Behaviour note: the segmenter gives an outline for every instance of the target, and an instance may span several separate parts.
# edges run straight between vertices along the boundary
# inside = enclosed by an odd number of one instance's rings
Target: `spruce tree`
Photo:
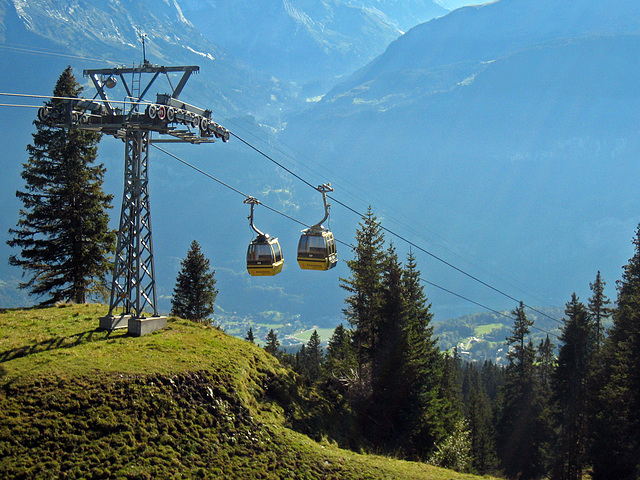
[[[306,345],[303,344],[299,350],[295,355],[293,365],[294,370],[298,373],[304,378],[308,380],[309,376],[308,366],[309,366],[308,358]]]
[[[392,244],[386,252],[380,298],[380,311],[378,317],[377,332],[378,338],[375,349],[372,353],[372,395],[365,416],[372,420],[366,422],[372,441],[387,447],[395,447],[396,438],[400,432],[402,404],[407,399],[406,392],[407,385],[404,379],[404,367],[406,347],[405,327],[406,323],[406,308],[402,278],[402,268]]]
[[[343,312],[353,329],[353,340],[357,355],[358,375],[363,385],[363,391],[371,387],[371,367],[373,355],[377,347],[381,294],[381,286],[384,263],[384,237],[379,223],[369,207],[356,232],[357,244],[355,248],[355,259],[346,262],[351,272],[351,277],[347,279],[341,278],[341,287],[350,294],[345,301],[347,305]]]
[[[270,354],[277,357],[280,356],[280,342],[278,339],[276,332],[271,328],[266,337],[265,341],[265,345],[264,349]]]
[[[456,346],[452,352],[446,352],[443,361],[442,374],[440,377],[439,389],[437,398],[440,405],[440,410],[438,414],[441,419],[439,425],[447,432],[452,431],[461,418],[463,413],[463,369],[462,362]]]
[[[545,461],[542,448],[548,429],[543,418],[544,406],[540,388],[540,381],[535,367],[536,353],[533,344],[529,337],[533,321],[527,318],[522,302],[512,313],[515,318],[512,334],[507,339],[508,352],[507,357],[508,363],[505,374],[505,382],[501,390],[502,402],[500,409],[498,423],[498,454],[505,473],[509,478],[533,479],[541,476],[545,469]]]
[[[331,337],[328,342],[327,349],[327,361],[338,362],[348,361],[350,357],[352,357],[353,352],[351,346],[351,332],[344,327],[343,324],[339,324],[335,329]]]
[[[315,329],[306,345],[306,352],[307,364],[306,368],[309,379],[313,382],[317,381],[320,375],[320,371],[323,360],[323,354],[320,337]]]
[[[324,366],[325,374],[331,379],[337,380],[339,384],[345,387],[349,384],[357,367],[356,356],[351,340],[352,338],[352,332],[344,327],[343,324],[338,324],[328,342]]]
[[[596,348],[596,330],[587,310],[574,293],[570,302],[566,305],[564,324],[560,338],[562,343],[553,377],[553,394],[557,409],[557,423],[559,430],[556,461],[554,465],[552,478],[558,480],[581,480],[585,466],[588,443],[588,430],[589,394],[588,381],[593,358]]]
[[[186,319],[201,322],[205,321],[214,311],[214,303],[218,293],[215,287],[216,281],[214,277],[215,271],[210,271],[210,262],[201,251],[198,242],[194,240],[191,244],[186,257],[181,263],[181,269],[178,274],[172,300],[172,309],[171,314]]]
[[[427,301],[414,255],[409,253],[402,277],[404,296],[406,323],[404,327],[405,347],[402,379],[405,384],[403,404],[403,430],[405,438],[403,446],[408,455],[418,458],[425,458],[432,450],[436,442],[442,439],[448,430],[455,422],[448,418],[448,412],[455,412],[456,408],[451,408],[440,394],[441,380],[443,373],[443,360],[433,333],[431,306]]]
[[[255,343],[255,338],[252,329],[252,327],[250,327],[248,331],[246,337],[245,335],[245,340],[246,340],[251,343]]]
[[[537,350],[538,366],[539,375],[541,384],[541,388],[543,392],[551,392],[552,378],[555,366],[555,346],[551,341],[548,334],[545,340],[540,342]]]
[[[609,336],[605,341],[599,361],[602,365],[598,374],[598,395],[596,403],[597,407],[593,429],[594,445],[592,450],[593,476],[594,480],[613,478],[624,480],[629,479],[637,479],[640,475],[640,304],[640,225],[633,240],[635,252],[623,270],[622,278],[618,283],[617,307],[613,314],[613,325],[609,332]]]
[[[604,340],[604,321],[610,317],[612,313],[612,310],[609,306],[611,302],[604,293],[605,283],[601,276],[600,271],[598,271],[594,283],[589,283],[592,294],[588,303],[588,308],[596,325],[596,348],[599,350]]]
[[[46,298],[40,304],[48,305],[61,301],[85,302],[88,295],[95,291],[104,290],[105,276],[110,269],[109,255],[114,251],[115,235],[108,227],[108,211],[111,207],[112,196],[104,193],[102,189],[105,168],[103,164],[95,164],[101,134],[73,128],[53,127],[35,119],[36,132],[33,136],[33,144],[26,146],[30,157],[23,167],[22,177],[25,181],[25,190],[16,192],[23,205],[17,227],[8,231],[13,237],[6,244],[21,249],[20,255],[11,255],[9,264],[21,267],[30,278],[19,286],[29,290],[30,295]],[[82,89],[72,72],[71,67],[67,67],[58,79],[53,93],[55,97],[78,97]],[[60,105],[61,100],[55,99],[46,103],[53,108]]]
[[[482,474],[495,470],[497,466],[497,460],[494,442],[495,434],[492,422],[492,411],[489,399],[482,384],[480,370],[473,364],[468,364],[465,373],[468,385],[468,391],[465,403],[467,420],[470,431],[472,467],[475,472]]]

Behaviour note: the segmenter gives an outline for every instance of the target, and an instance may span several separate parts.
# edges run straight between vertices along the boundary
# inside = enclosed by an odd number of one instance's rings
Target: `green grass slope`
[[[79,305],[45,309],[0,311],[0,478],[158,479],[163,478],[262,479],[476,479],[415,462],[406,462],[341,450],[327,442],[317,443],[287,427],[287,419],[299,413],[304,404],[294,375],[258,347],[229,336],[216,329],[181,320],[171,320],[165,329],[143,337],[130,337],[124,331],[104,332],[96,330],[98,317],[106,312],[104,305]]]

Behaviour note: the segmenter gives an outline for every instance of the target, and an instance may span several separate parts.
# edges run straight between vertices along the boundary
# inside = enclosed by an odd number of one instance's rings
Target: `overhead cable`
[[[471,274],[436,255],[394,231],[380,224],[380,228],[395,237],[414,247],[438,261],[499,294],[517,303],[521,303],[529,309],[562,325],[561,321],[527,304]],[[261,150],[235,134],[231,134],[249,147],[286,171],[305,184],[315,189],[315,186]],[[366,216],[355,209],[340,201],[333,196],[327,196],[332,200],[358,216],[363,217]]]
[[[522,303],[526,307],[533,311],[562,325],[561,321],[525,303],[458,267],[413,242],[402,235],[380,224],[381,229],[447,266],[480,284],[509,299],[518,303]],[[306,185],[317,191],[317,187],[263,151],[235,133],[229,132],[241,142],[290,174]],[[152,145],[157,149],[226,187],[245,197],[248,196],[244,193],[212,176],[195,166],[185,161],[156,145]],[[31,98],[64,99],[70,99],[67,97],[58,97],[39,95],[19,94],[0,92],[0,96],[11,96]],[[362,218],[364,214],[337,199],[333,196],[327,196],[332,200],[348,210]],[[266,208],[301,225],[308,227],[305,223],[298,220],[267,205],[261,204]],[[472,303],[492,311],[494,310],[470,300],[452,292],[449,292]],[[338,242],[353,248],[352,245],[336,240]],[[0,105],[1,106],[19,106],[17,105]],[[132,103],[130,102],[114,102],[115,103]],[[33,106],[24,105],[24,107],[29,107],[33,108]],[[74,97],[75,100],[79,99]]]
[[[245,198],[252,197],[223,181],[206,172],[181,158],[154,144],[152,144],[153,147],[174,159],[222,185]],[[514,320],[514,317],[506,313],[501,312],[469,298],[428,280],[420,278],[421,281],[427,284],[491,312],[509,319]],[[309,227],[305,223],[287,214],[260,202],[262,206],[292,221],[304,226]],[[535,326],[531,326],[535,329],[553,336],[558,336],[553,333]],[[340,243],[353,249],[355,247],[336,238],[336,242]],[[405,240],[401,237],[397,237],[403,240]],[[345,205],[346,208],[352,209]]]

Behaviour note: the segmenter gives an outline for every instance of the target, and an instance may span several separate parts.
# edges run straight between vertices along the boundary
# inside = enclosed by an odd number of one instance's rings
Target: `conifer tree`
[[[437,414],[441,417],[440,425],[444,430],[450,432],[461,418],[463,413],[463,394],[462,390],[463,382],[463,373],[462,362],[456,346],[452,352],[446,352],[443,361],[442,374],[440,378],[439,389],[437,398],[440,405],[440,410]]]
[[[303,344],[295,355],[295,360],[293,363],[293,367],[296,372],[306,379],[309,379],[308,363],[308,358],[306,345]]]
[[[205,321],[214,311],[214,303],[218,293],[215,287],[216,281],[214,277],[215,271],[210,271],[210,262],[201,251],[198,242],[194,240],[191,244],[186,257],[181,263],[181,269],[178,274],[172,300],[172,309],[171,314],[186,319],[201,322]]]
[[[255,343],[255,338],[252,329],[252,327],[250,327],[248,331],[246,337],[245,335],[245,340],[246,340],[251,343]]]
[[[589,283],[592,294],[588,303],[588,309],[594,320],[596,325],[596,348],[599,350],[604,340],[604,321],[611,316],[612,310],[609,306],[611,302],[604,293],[605,283],[601,276],[600,271],[598,271],[594,283]]]
[[[497,467],[497,458],[495,452],[494,440],[495,434],[492,423],[492,411],[488,397],[482,385],[480,370],[473,364],[468,364],[465,373],[468,385],[468,392],[466,402],[466,415],[470,432],[471,447],[470,452],[472,460],[472,466],[475,471],[481,474],[487,473],[493,470]]]
[[[409,253],[402,277],[405,300],[405,308],[406,324],[404,328],[405,344],[404,362],[402,374],[405,385],[405,398],[403,402],[404,434],[406,439],[403,445],[408,454],[421,459],[430,453],[435,443],[445,435],[447,428],[454,424],[453,420],[448,419],[446,411],[455,412],[456,408],[450,408],[440,395],[441,380],[443,375],[443,363],[436,339],[433,335],[432,314],[424,292],[414,255]]]
[[[270,354],[277,357],[280,355],[280,342],[278,339],[277,335],[273,329],[270,329],[266,337],[265,342],[266,340],[264,349]]]
[[[320,371],[323,359],[323,354],[320,337],[315,329],[306,345],[306,362],[307,364],[306,369],[310,380],[313,382],[317,381],[320,375]]]
[[[504,369],[490,360],[483,362],[481,378],[484,390],[487,394],[490,401],[494,407],[500,389],[504,381]]]
[[[585,466],[588,443],[588,430],[589,394],[588,381],[592,359],[596,349],[596,331],[586,308],[574,293],[570,302],[566,305],[564,324],[560,338],[562,343],[553,377],[553,389],[554,399],[557,405],[557,425],[560,427],[556,461],[554,466],[552,478],[558,480],[581,480]]]
[[[527,318],[522,302],[512,313],[515,318],[512,334],[506,339],[509,350],[507,357],[508,363],[505,374],[505,382],[502,389],[502,400],[498,423],[498,452],[504,471],[509,478],[531,479],[540,477],[544,473],[545,465],[542,448],[548,428],[543,419],[544,408],[540,388],[540,384],[535,365],[536,356],[533,344],[529,337],[533,321]]]
[[[108,211],[111,207],[112,196],[104,194],[102,187],[105,169],[103,164],[95,164],[101,134],[78,129],[52,127],[36,119],[35,124],[37,131],[33,135],[33,144],[28,145],[29,161],[23,165],[22,177],[25,181],[25,190],[16,192],[23,205],[17,227],[8,231],[13,237],[6,244],[21,249],[20,255],[11,255],[9,264],[20,267],[31,277],[19,287],[29,289],[29,295],[46,296],[42,306],[68,300],[83,304],[91,292],[100,290],[110,267],[109,256],[114,251],[115,235],[108,227]],[[78,97],[82,89],[69,66],[59,77],[53,93],[55,97]],[[62,101],[54,98],[47,105],[54,107]]]
[[[593,475],[594,480],[613,478],[620,479],[637,479],[640,473],[640,296],[640,225],[633,240],[635,252],[623,270],[622,278],[618,283],[618,292],[617,307],[613,314],[613,325],[604,344],[600,361],[603,365],[598,374],[598,395],[596,403],[597,408],[593,430],[595,439],[592,451]]]
[[[541,385],[542,392],[551,392],[552,377],[555,366],[555,356],[554,352],[555,346],[551,341],[548,334],[545,340],[540,342],[537,352],[538,369]]]
[[[366,416],[372,419],[367,425],[371,427],[369,432],[376,443],[389,447],[393,445],[400,429],[402,404],[406,399],[406,383],[403,379],[406,347],[405,329],[407,320],[402,278],[402,269],[393,245],[390,245],[385,257],[383,277],[381,285],[379,321],[377,325],[378,339],[375,349],[372,353],[372,396]]]
[[[381,285],[384,262],[384,237],[379,223],[369,207],[356,232],[357,244],[355,250],[355,259],[346,262],[351,272],[351,277],[347,279],[341,278],[341,287],[350,294],[345,301],[347,305],[343,312],[353,329],[353,340],[357,355],[358,371],[359,378],[365,384],[365,389],[370,387],[371,380],[370,369],[374,352],[377,347],[381,294]]]
[[[352,332],[344,327],[343,324],[338,324],[328,342],[324,366],[324,370],[327,376],[332,379],[337,380],[343,387],[349,384],[353,377],[353,373],[356,369],[356,355],[351,340],[352,336]]]
[[[351,332],[344,327],[343,324],[339,324],[335,329],[331,337],[328,342],[327,349],[327,362],[332,361],[339,362],[348,361],[352,355],[351,340]]]

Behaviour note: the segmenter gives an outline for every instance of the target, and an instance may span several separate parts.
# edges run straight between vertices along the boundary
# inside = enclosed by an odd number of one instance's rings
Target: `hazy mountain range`
[[[443,15],[449,11],[429,0],[413,0],[404,2],[390,1],[329,0],[324,2],[280,0],[269,2],[257,2],[249,4],[241,0],[222,1],[216,0],[180,0],[180,5],[186,18],[203,33],[206,38],[219,45],[229,54],[241,59],[253,68],[269,73],[280,79],[302,83],[344,75],[365,64],[372,58],[383,52],[387,45],[401,35],[402,31],[435,17]]]
[[[625,0],[560,3],[549,0],[507,0],[445,12],[458,5],[425,1],[303,1],[219,2],[212,0],[77,2],[0,0],[1,92],[49,94],[61,70],[71,62],[78,72],[105,64],[131,64],[141,61],[140,33],[146,33],[147,58],[157,64],[199,64],[201,70],[184,91],[189,102],[211,108],[220,122],[314,184],[333,182],[336,199],[363,213],[370,203],[387,228],[412,241],[424,279],[492,308],[512,309],[515,302],[500,291],[531,305],[561,306],[575,289],[584,300],[597,270],[602,270],[611,295],[621,267],[631,255],[631,239],[638,221],[639,85],[640,4]],[[242,198],[154,150],[152,177],[154,242],[160,291],[167,306],[179,264],[192,240],[197,238],[216,270],[220,292],[217,313],[283,322],[302,315],[308,325],[340,322],[344,295],[337,278],[350,275],[343,264],[325,275],[298,271],[294,256],[300,226],[262,209],[256,223],[281,239],[288,263],[281,275],[267,280],[250,278],[243,267],[246,245],[251,239]],[[323,217],[318,194],[234,138],[228,145],[175,147],[172,151],[230,184],[307,223]],[[4,207],[0,230],[5,232],[16,223],[19,205],[12,194],[23,185],[19,176],[35,111],[3,108],[3,162],[8,172],[0,181],[0,202]],[[106,186],[115,196],[117,213],[122,189],[122,144],[105,138],[99,152],[109,171]],[[427,284],[426,291],[438,319],[476,311],[482,308]],[[330,227],[344,243],[339,246],[341,259],[349,258],[358,216],[334,201]],[[0,263],[0,279],[10,283],[21,274]],[[403,258],[410,247],[388,232]],[[435,259],[434,255],[465,270],[466,276]],[[0,252],[4,258],[11,253],[2,241]],[[468,277],[482,278],[493,290]]]
[[[457,252],[466,258],[459,264],[485,278],[491,278],[493,265],[501,272],[498,283],[512,292],[515,286],[529,285],[549,304],[562,305],[574,289],[584,298],[599,268],[611,287],[631,252],[630,244],[638,219],[638,121],[640,68],[633,60],[640,52],[640,4],[627,1],[602,2],[587,0],[569,4],[550,1],[504,0],[476,7],[466,7],[412,29],[390,45],[386,52],[332,90],[312,109],[289,121],[282,140],[301,150],[312,141],[314,125],[331,125],[331,136],[314,144],[313,156],[325,168],[352,181],[356,177],[364,190],[389,203],[388,216],[406,215],[415,233],[410,238],[425,238],[431,252],[450,258]],[[476,298],[485,288],[427,256],[423,272]]]

